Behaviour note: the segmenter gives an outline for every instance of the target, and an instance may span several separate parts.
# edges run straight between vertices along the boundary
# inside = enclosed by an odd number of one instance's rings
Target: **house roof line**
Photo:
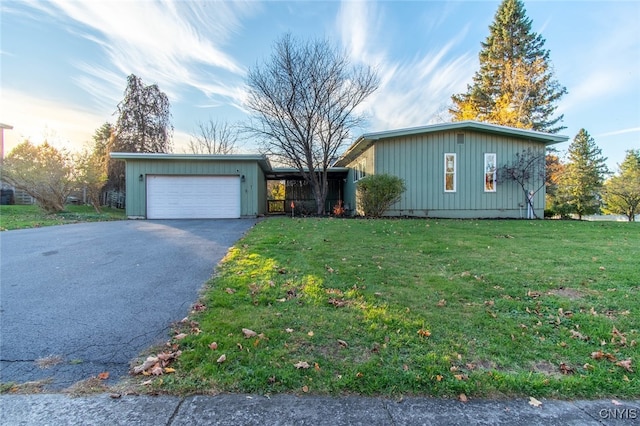
[[[475,121],[461,121],[457,122],[442,123],[384,131],[365,133],[360,136],[356,140],[334,164],[341,166],[345,166],[376,141],[382,139],[443,131],[458,130],[475,130],[483,132],[507,135],[542,142],[548,145],[564,142],[566,142],[570,137],[542,132],[499,125]]]
[[[110,153],[110,158],[121,160],[178,160],[199,161],[210,161],[214,160],[221,161],[257,161],[263,171],[268,172],[272,170],[271,164],[265,155],[257,154],[180,154],[158,153],[139,153],[117,152]]]

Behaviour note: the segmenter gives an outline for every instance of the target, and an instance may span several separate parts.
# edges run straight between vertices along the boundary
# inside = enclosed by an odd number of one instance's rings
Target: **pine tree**
[[[550,52],[544,48],[545,39],[531,30],[532,21],[527,17],[523,2],[519,0],[503,0],[496,13],[493,24],[489,27],[490,33],[485,42],[481,43],[482,49],[479,54],[480,68],[474,75],[472,85],[468,85],[466,93],[451,96],[454,105],[449,111],[452,115],[453,121],[474,120],[526,129],[556,133],[565,127],[558,126],[564,115],[553,117],[556,107],[555,103],[568,91],[555,80],[549,57]]]
[[[601,154],[601,149],[597,147],[594,140],[585,129],[581,129],[575,137],[568,149],[568,161],[558,189],[559,197],[570,207],[570,211],[578,215],[579,220],[585,215],[597,213],[600,207],[600,195],[605,175],[608,171],[605,163],[606,159]]]
[[[635,221],[635,215],[640,213],[640,150],[628,150],[623,163],[619,165],[619,173],[605,182],[603,194],[603,200],[605,204],[605,212],[615,214],[624,214],[629,221]]]

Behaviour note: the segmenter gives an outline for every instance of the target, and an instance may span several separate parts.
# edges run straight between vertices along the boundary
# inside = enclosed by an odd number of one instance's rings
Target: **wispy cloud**
[[[209,82],[223,79],[234,82],[240,87],[245,70],[233,57],[225,52],[224,47],[234,33],[240,30],[242,18],[251,14],[259,5],[253,2],[191,2],[174,0],[164,1],[89,1],[84,2],[61,0],[42,2],[33,0],[29,3],[31,7],[51,15],[72,31],[95,43],[104,53],[105,60],[98,63],[79,62],[77,66],[81,74],[75,77],[79,85],[99,98],[104,97],[106,86],[119,93],[123,89],[122,76],[134,73],[148,83],[156,83],[174,100],[179,100],[179,94],[186,85],[213,97],[220,96],[235,99],[238,95],[238,89],[222,87]]]
[[[352,60],[377,67],[381,82],[379,90],[370,97],[366,106],[372,118],[371,127],[367,130],[376,130],[414,126],[442,120],[452,94],[464,89],[466,83],[470,77],[469,69],[473,69],[476,53],[469,52],[458,55],[452,54],[453,47],[460,44],[469,29],[463,28],[456,37],[438,48],[425,52],[417,52],[413,59],[401,61],[393,57],[393,43],[398,43],[386,29],[384,19],[384,12],[377,3],[362,1],[345,1],[341,5],[336,22],[342,43],[350,54]],[[381,40],[381,34],[386,38]]]

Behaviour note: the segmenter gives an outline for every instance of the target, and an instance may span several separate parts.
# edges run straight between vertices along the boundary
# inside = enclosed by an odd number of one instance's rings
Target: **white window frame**
[[[484,153],[484,165],[483,182],[484,192],[496,192],[497,186],[497,153]],[[487,188],[487,178],[491,173],[493,176],[493,188]],[[493,165],[493,172],[490,171],[490,162],[491,158]]]
[[[455,193],[457,189],[457,157],[456,153],[444,153],[444,192],[449,193]],[[447,175],[451,174],[453,178],[453,189],[447,189]],[[447,161],[450,156],[452,157],[453,161],[453,171],[448,173],[448,168]]]
[[[355,165],[353,169],[353,182],[357,182],[358,181],[366,176],[366,159],[361,161],[356,164]]]

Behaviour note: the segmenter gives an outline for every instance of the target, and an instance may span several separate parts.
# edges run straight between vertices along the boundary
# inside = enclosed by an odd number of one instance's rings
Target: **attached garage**
[[[184,154],[120,153],[111,153],[111,158],[126,161],[126,215],[132,219],[210,219],[255,217],[266,213],[266,174],[272,171],[269,161],[262,155],[206,155]]]
[[[147,219],[200,219],[237,218],[241,217],[240,200],[240,188],[241,178],[237,176],[190,176],[186,175],[168,176],[148,175],[146,192],[147,214]]]

